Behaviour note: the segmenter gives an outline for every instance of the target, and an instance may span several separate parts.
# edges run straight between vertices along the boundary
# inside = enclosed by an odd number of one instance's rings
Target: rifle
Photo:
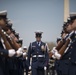
[[[20,49],[20,47],[13,38],[9,37],[7,33],[7,32],[9,28],[7,24],[7,21],[6,24],[2,25],[1,24],[0,31],[1,37],[3,38],[4,42],[5,45],[7,50],[9,49],[13,49],[17,50],[19,47]]]
[[[56,50],[58,50],[59,51],[62,46],[63,46],[64,42],[63,40],[60,40],[59,44],[56,46]],[[52,52],[49,52],[49,57],[51,58],[53,54]]]
[[[0,28],[0,34],[1,36],[4,41],[5,46],[7,50],[12,49],[12,48],[8,41],[7,40],[6,36],[1,27]]]
[[[10,37],[7,33],[6,39],[7,37],[8,42],[9,42],[13,49],[18,50],[20,48],[19,44],[15,41],[13,37]]]
[[[14,33],[12,33],[12,30],[10,30],[10,32],[8,34],[9,26],[7,26],[3,28],[4,32],[6,33],[6,37],[9,43],[9,42],[13,49],[18,50],[20,48],[20,45],[14,39],[13,37],[10,36],[11,33],[14,35],[15,38],[15,34]],[[12,28],[11,29],[12,29]]]
[[[62,54],[63,54],[64,50],[61,49],[65,49],[65,45],[66,47],[68,42],[69,44],[69,39],[67,38],[71,38],[74,33],[74,31],[72,31],[72,32],[65,36],[66,37],[62,40],[60,42],[56,48],[56,50]],[[49,55],[50,59],[52,57],[53,53],[50,52]],[[65,41],[66,41],[66,42],[65,43]]]
[[[65,43],[59,51],[59,53],[61,56],[62,57],[64,53],[70,42],[70,38],[71,40],[74,34],[74,32],[73,30],[70,34],[69,32],[69,35]]]
[[[67,47],[70,42],[70,39],[67,39],[66,42],[59,51],[59,53],[62,57]]]
[[[13,47],[16,51],[17,50],[21,47],[20,46],[14,39],[15,38],[10,37],[11,38],[11,42],[8,37],[8,39],[10,43]]]
[[[12,48],[16,50],[18,50],[20,47],[19,44],[14,40],[14,38],[9,36],[7,33],[7,32],[4,32],[7,31],[8,28],[6,27],[6,28],[4,28],[4,30],[1,29],[2,31],[1,31],[2,33],[0,33],[3,36],[3,39],[5,42],[4,43],[6,47],[6,49],[12,49]],[[9,48],[7,48],[8,46]],[[4,33],[2,34],[2,33]],[[7,43],[9,43],[7,44]],[[11,48],[10,47],[11,46]],[[5,30],[5,31],[4,31]],[[6,40],[7,40],[7,41]]]

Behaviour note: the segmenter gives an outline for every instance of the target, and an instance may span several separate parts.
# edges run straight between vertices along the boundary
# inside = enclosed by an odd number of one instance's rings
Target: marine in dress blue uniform
[[[75,30],[75,32],[71,39],[72,39],[70,44],[69,45],[68,49],[67,50],[64,54],[61,59],[56,62],[56,67],[58,75],[76,75],[76,16],[74,16],[70,18],[72,20],[69,20],[69,24],[70,26],[69,27],[71,28],[67,28],[70,30],[68,31]]]
[[[42,35],[43,32],[39,31],[35,32],[36,37],[36,41],[31,43],[30,44],[28,51],[28,62],[30,67],[30,59],[32,56],[32,62],[31,66],[32,70],[32,75],[44,75],[44,67],[47,67],[49,58],[48,55],[48,51],[46,43],[45,43],[41,41]]]

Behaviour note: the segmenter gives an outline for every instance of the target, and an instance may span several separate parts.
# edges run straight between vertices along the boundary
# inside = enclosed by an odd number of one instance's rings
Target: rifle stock
[[[8,33],[6,31],[8,28],[7,27],[4,29],[7,35],[6,36],[7,39],[9,43],[13,49],[18,50],[20,48],[19,44],[15,41],[13,37],[10,37]]]
[[[57,50],[59,51],[62,46],[63,46],[64,42],[62,39],[56,47]]]
[[[69,42],[70,44],[70,39],[72,39],[73,35],[74,37],[75,31],[71,31],[73,32],[70,32],[68,37],[66,38],[66,42],[65,43],[59,51],[59,54],[61,54],[61,58],[62,57],[65,51],[68,46]]]
[[[16,51],[17,50],[20,48],[20,47],[18,43],[13,39],[12,38],[13,45]]]
[[[7,39],[12,47],[14,48],[12,49],[18,50],[20,47],[18,43],[17,45],[17,43],[13,38],[9,37],[7,37]]]
[[[62,39],[56,47],[57,50],[59,51],[63,45],[64,43],[64,41]],[[51,58],[53,54],[50,52],[49,53],[49,57]]]
[[[70,42],[70,39],[67,39],[65,43],[59,51],[59,55],[60,53],[62,57],[67,47]]]
[[[1,36],[4,41],[5,46],[7,50],[12,49],[12,48],[8,41],[7,42],[6,34],[5,36],[4,31],[3,33],[1,27],[0,30],[0,34]]]
[[[4,41],[5,46],[7,50],[12,49],[18,50],[18,48],[20,48],[19,44],[12,38],[8,36],[9,35],[5,33],[7,32],[3,32],[5,31],[0,28],[0,32],[1,36]]]

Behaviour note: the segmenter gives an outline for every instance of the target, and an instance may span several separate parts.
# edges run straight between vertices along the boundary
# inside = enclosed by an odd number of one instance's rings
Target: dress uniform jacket
[[[4,49],[1,41],[0,42],[0,75],[4,75],[5,71],[6,73],[5,69],[5,59],[7,55],[8,57],[8,50],[6,50]],[[8,74],[6,74],[6,75],[7,75]]]
[[[25,58],[23,58],[23,66],[26,71],[26,75],[28,75],[29,68],[28,65],[27,57]]]
[[[56,61],[56,68],[58,75],[76,75],[76,34],[74,34],[73,38],[72,36],[72,41],[70,46],[66,53],[64,53],[63,57],[59,60]]]
[[[37,43],[37,41],[36,41],[32,43],[31,43],[29,47],[28,54],[28,62],[30,66],[30,57],[32,57],[32,70],[35,69],[43,69],[45,65],[46,67],[48,64],[48,59],[49,59],[48,55],[48,51],[45,43],[41,42],[40,47]],[[44,51],[42,51],[41,46],[45,46],[46,48],[46,50]],[[42,57],[39,57],[40,54]],[[35,71],[34,72],[35,74]]]

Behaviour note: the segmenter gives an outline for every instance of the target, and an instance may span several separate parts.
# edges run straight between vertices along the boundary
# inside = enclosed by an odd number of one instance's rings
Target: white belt
[[[34,55],[31,57],[45,57],[45,55]]]

